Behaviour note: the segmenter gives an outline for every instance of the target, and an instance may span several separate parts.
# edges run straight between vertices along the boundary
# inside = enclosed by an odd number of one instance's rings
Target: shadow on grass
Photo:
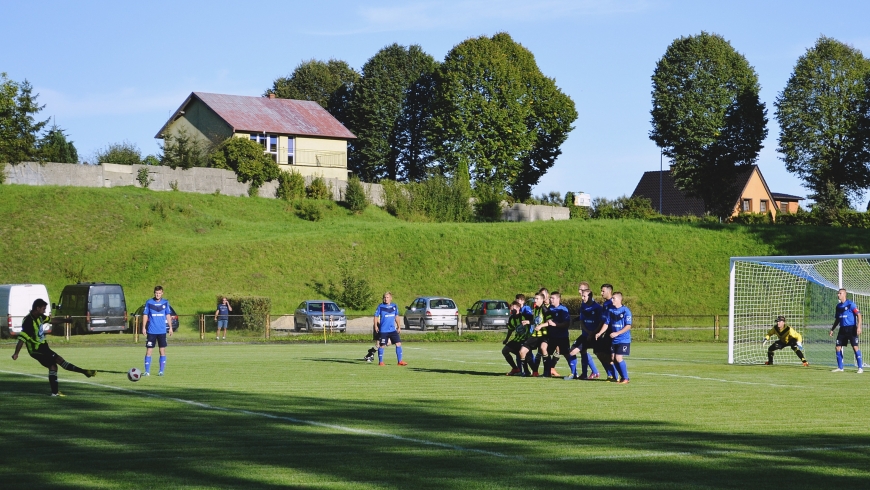
[[[0,414],[0,444],[8,450],[0,465],[4,488],[76,487],[127,488],[187,487],[254,488],[324,487],[329,488],[385,487],[392,488],[515,488],[614,487],[638,489],[663,488],[864,488],[868,480],[857,469],[870,467],[870,437],[866,434],[841,434],[834,437],[803,433],[799,439],[787,429],[781,435],[726,433],[689,429],[676,423],[619,420],[617,406],[611,415],[537,414],[526,400],[518,408],[512,396],[493,401],[492,414],[474,414],[451,409],[449,398],[436,403],[385,397],[383,402],[364,402],[314,397],[247,394],[217,390],[168,388],[152,393],[113,390],[91,385],[66,385],[71,395],[61,399],[44,396],[46,380],[1,374],[4,409]],[[42,455],[22,465],[24,455]]]
[[[455,369],[425,368],[409,367],[408,370],[420,372],[431,373],[446,374],[467,375],[491,377],[504,377],[504,373],[495,373],[491,371],[478,371]]]

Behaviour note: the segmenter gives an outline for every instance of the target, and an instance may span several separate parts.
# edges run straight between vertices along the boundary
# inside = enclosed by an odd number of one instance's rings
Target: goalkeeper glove
[[[801,343],[797,343],[796,346],[800,351],[804,350],[804,349]]]
[[[762,345],[766,344],[768,341],[768,339],[766,338],[761,341]]]

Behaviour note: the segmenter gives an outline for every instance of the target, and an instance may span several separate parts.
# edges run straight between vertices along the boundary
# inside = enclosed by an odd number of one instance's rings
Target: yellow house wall
[[[195,99],[185,108],[185,113],[169,125],[164,134],[176,136],[183,128],[190,137],[217,144],[232,135],[232,129],[210,109],[199,101]]]
[[[347,180],[348,176],[347,167],[347,140],[326,139],[306,137],[295,137],[294,160],[294,165],[288,165],[288,140],[291,136],[278,136],[278,166],[283,171],[295,171],[306,177],[323,177],[329,179]],[[251,134],[238,132],[232,136],[241,138],[249,138]],[[318,165],[318,157],[322,164]]]
[[[751,199],[752,203],[751,205],[752,213],[760,213],[761,200],[766,200],[768,209],[767,211],[771,213],[774,220],[778,211],[776,207],[777,203],[767,191],[757,169],[753,173],[734,209],[732,216],[736,216],[741,212],[743,199]]]

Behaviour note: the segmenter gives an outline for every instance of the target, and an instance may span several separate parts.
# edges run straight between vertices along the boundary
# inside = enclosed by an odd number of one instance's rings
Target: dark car
[[[142,317],[144,312],[144,304],[136,310],[130,318],[129,325],[130,330],[132,331],[135,325],[134,322],[137,317],[138,319],[138,325],[141,332],[142,321]],[[172,328],[174,332],[178,330],[179,324],[179,319],[177,314],[173,307],[170,304],[169,309],[170,314],[172,317]],[[169,330],[167,326],[167,333],[169,333]]]
[[[81,334],[103,332],[113,332],[120,333],[124,331],[128,320],[125,296],[121,285],[98,282],[82,282],[65,286],[61,294],[59,303],[52,306],[55,317],[70,317],[71,333]],[[58,328],[56,333],[61,333],[64,329]]]
[[[506,327],[510,315],[509,304],[503,300],[483,299],[476,302],[472,307],[467,310],[466,323],[466,328],[491,329],[502,328]]]

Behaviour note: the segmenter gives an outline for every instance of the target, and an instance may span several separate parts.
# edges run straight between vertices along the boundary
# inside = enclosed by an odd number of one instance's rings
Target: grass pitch
[[[831,373],[829,367],[727,366],[725,344],[636,344],[629,359],[630,385],[503,376],[507,369],[496,343],[405,343],[406,368],[397,366],[393,348],[388,349],[384,367],[359,361],[368,346],[343,344],[317,345],[169,345],[167,375],[130,383],[124,374],[131,366],[141,367],[144,348],[139,347],[76,347],[55,343],[56,351],[78,366],[102,370],[95,379],[63,371],[59,377],[64,398],[49,398],[45,370],[25,354],[13,363],[8,345],[0,350],[0,442],[6,453],[0,462],[2,488],[279,488],[651,488],[864,488],[870,485],[870,433],[866,421],[869,374]],[[558,371],[568,373],[563,359]]]

